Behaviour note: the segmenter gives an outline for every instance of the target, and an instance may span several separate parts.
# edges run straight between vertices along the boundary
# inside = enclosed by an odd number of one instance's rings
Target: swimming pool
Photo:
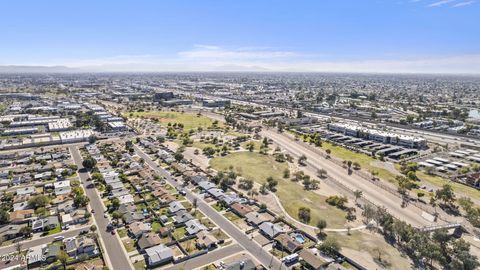
[[[296,233],[292,235],[295,240],[301,244],[303,244],[305,242],[305,238],[302,234],[298,233]]]

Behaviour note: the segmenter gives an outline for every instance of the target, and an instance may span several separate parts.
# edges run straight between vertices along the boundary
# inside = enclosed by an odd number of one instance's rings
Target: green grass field
[[[207,147],[210,147],[215,149],[219,148],[221,148],[213,144],[209,143],[202,142],[198,141],[194,141],[196,142],[193,142],[191,146],[199,149],[202,150]]]
[[[212,127],[214,120],[204,116],[197,116],[196,114],[188,113],[174,112],[154,111],[149,112],[131,112],[123,113],[123,116],[128,117],[142,117],[154,119],[158,119],[160,125],[166,127],[170,123],[180,123],[184,125],[184,130],[196,129],[200,127],[205,128]],[[218,126],[221,127],[223,123],[218,123]]]
[[[289,180],[283,178],[283,172],[287,167],[287,163],[278,163],[272,157],[253,152],[236,152],[224,157],[218,157],[211,160],[210,165],[218,171],[227,170],[232,166],[234,171],[246,178],[251,179],[261,184],[264,183],[269,176],[273,177],[279,181],[276,194],[283,206],[290,216],[297,219],[298,215],[298,209],[301,207],[307,207],[311,209],[311,219],[310,224],[313,225],[317,224],[318,220],[323,219],[327,221],[329,228],[343,228],[346,221],[344,212],[336,208],[329,205],[325,202],[326,197],[320,195],[311,191],[306,191],[299,185]]]
[[[477,200],[480,200],[480,193],[479,191],[465,185],[451,181],[450,181],[439,176],[431,175],[429,175],[422,171],[417,171],[417,177],[421,180],[431,184],[437,187],[441,187],[445,184],[447,184],[451,185],[454,191],[465,196],[467,196]]]
[[[341,146],[335,146],[328,142],[322,141],[322,148],[326,150],[327,149],[331,149],[331,155],[335,157],[339,158],[343,160],[350,160],[353,162],[357,162],[360,164],[361,168],[369,172],[374,171],[378,172],[378,177],[390,182],[396,184],[395,175],[391,172],[383,168],[372,165],[372,162],[379,161],[374,158],[363,153],[358,153],[345,148]]]
[[[261,141],[253,140],[249,140],[251,141],[247,141],[240,144],[242,148],[247,149],[247,145],[251,142],[253,142],[254,146],[254,151],[259,151],[262,144]]]

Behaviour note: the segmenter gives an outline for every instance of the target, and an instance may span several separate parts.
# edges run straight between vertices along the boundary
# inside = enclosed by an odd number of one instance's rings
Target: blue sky
[[[164,1],[87,1],[17,1],[0,1],[0,65],[64,65],[94,70],[133,71],[177,71],[237,69],[244,70],[299,71],[408,72],[480,73],[480,1],[472,0],[330,0],[304,1],[300,0],[284,1],[263,0],[219,1],[184,1],[180,0]]]

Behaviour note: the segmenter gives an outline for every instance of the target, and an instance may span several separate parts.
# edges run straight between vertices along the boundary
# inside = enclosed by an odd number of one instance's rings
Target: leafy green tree
[[[298,211],[298,217],[301,222],[308,224],[310,222],[311,218],[311,212],[310,208],[306,207],[300,207]]]
[[[87,169],[90,170],[94,168],[96,164],[96,160],[93,157],[89,156],[82,161],[82,165]]]
[[[69,256],[65,251],[61,250],[58,254],[57,256],[57,260],[59,260],[62,265],[65,270],[67,269],[67,262],[69,258]]]
[[[29,199],[28,204],[31,207],[35,209],[42,207],[46,207],[50,203],[50,199],[47,196],[43,195],[38,195]]]
[[[321,219],[317,222],[316,226],[319,230],[319,235],[322,235],[323,234],[323,230],[327,227],[327,223],[326,220],[322,219]]]
[[[0,224],[7,224],[9,221],[9,216],[8,212],[3,209],[0,209]]]
[[[435,194],[435,197],[440,200],[444,202],[445,204],[450,205],[455,201],[455,195],[452,187],[448,184],[444,184],[441,189],[438,189]]]
[[[331,256],[336,257],[338,253],[341,249],[340,245],[335,239],[331,237],[327,237],[319,246],[319,250],[320,250],[324,253]]]

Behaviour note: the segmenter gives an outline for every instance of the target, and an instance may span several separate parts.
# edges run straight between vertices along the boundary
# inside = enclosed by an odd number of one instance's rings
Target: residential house
[[[299,242],[295,241],[292,237],[285,233],[281,233],[275,237],[276,243],[276,245],[281,248],[280,249],[288,251],[290,253],[294,253],[301,249],[303,247]]]
[[[194,175],[190,177],[189,178],[188,180],[196,185],[197,185],[202,182],[204,182],[202,181],[208,182],[208,180],[209,180],[207,176],[203,175]]]
[[[70,213],[76,209],[76,207],[74,205],[74,201],[71,199],[68,200],[63,202],[59,204],[58,203],[57,209],[59,213],[63,212],[64,213]]]
[[[193,216],[185,210],[181,210],[176,212],[173,218],[175,224],[182,224],[188,221],[193,219]]]
[[[32,217],[34,213],[34,210],[32,209],[26,209],[24,210],[20,210],[11,212],[9,215],[9,222],[13,224],[17,224],[28,223],[29,221]]]
[[[14,224],[8,224],[1,227],[0,228],[0,238],[3,240],[7,240],[16,238],[20,236],[20,230],[23,226],[22,225]]]
[[[218,200],[222,200],[225,196],[224,191],[218,188],[212,188],[206,191],[216,199]]]
[[[172,213],[174,213],[181,210],[186,210],[184,206],[179,202],[177,201],[172,201],[174,202],[169,203],[169,211]]]
[[[120,204],[129,204],[134,202],[134,199],[132,195],[130,194],[126,194],[128,195],[119,196],[118,198],[120,202]]]
[[[69,238],[64,240],[65,247],[65,251],[69,256],[74,257],[74,258],[83,254],[85,254],[89,256],[93,256],[97,254],[99,252],[96,244],[94,239],[90,237],[86,236],[77,236],[79,237],[75,237]]]
[[[145,249],[147,259],[147,263],[149,267],[152,267],[169,262],[174,259],[173,258],[173,250],[170,248],[162,244],[156,246]]]
[[[196,243],[197,247],[201,248],[202,249],[210,249],[216,245],[217,241],[217,239],[209,232],[205,230],[203,230],[197,233],[197,241]]]
[[[307,269],[313,270],[317,270],[324,269],[329,263],[330,262],[321,257],[314,253],[316,253],[316,252],[309,249],[303,249],[298,253],[301,260],[303,260],[305,264]]]
[[[25,187],[19,188],[16,190],[16,194],[19,195],[33,195],[35,192],[35,186],[28,186],[30,187]]]
[[[175,201],[176,199],[177,198],[173,195],[169,193],[165,193],[161,195],[162,196],[157,197],[160,203],[163,204],[169,204]]]
[[[157,233],[153,232],[149,232],[141,235],[137,242],[137,244],[141,251],[143,251],[148,248],[161,244],[161,239]]]
[[[253,261],[250,259],[244,259],[246,260],[241,260],[232,262],[228,264],[223,268],[226,270],[256,270],[257,268]]]
[[[58,226],[59,226],[59,220],[57,216],[49,216],[49,217],[37,219],[32,222],[32,230],[35,232],[54,229]]]
[[[147,223],[139,222],[134,222],[128,226],[129,230],[129,232],[133,237],[138,238],[144,233],[150,232],[151,230],[151,225]]]
[[[274,239],[278,234],[283,233],[283,228],[276,224],[269,222],[263,222],[263,223],[259,225],[260,232],[271,239]]]
[[[129,190],[125,188],[117,188],[119,189],[115,189],[110,192],[111,196],[118,198],[119,197],[125,196],[130,194]]]
[[[57,257],[61,250],[61,246],[60,245],[50,244],[51,245],[47,245],[47,247],[43,249],[43,253],[45,260],[43,260],[49,264],[50,264],[56,261],[57,259]]]
[[[202,189],[206,191],[207,191],[216,187],[216,185],[214,183],[206,181],[201,181],[203,182],[198,183],[198,186]]]
[[[81,224],[86,222],[89,220],[85,217],[86,215],[86,211],[82,209],[78,209],[68,214],[65,214],[61,216],[62,225],[66,225]]]
[[[134,211],[136,212],[127,212],[123,215],[123,219],[126,224],[132,224],[130,223],[141,221],[145,219],[145,217],[143,213],[138,211]]]
[[[204,230],[208,229],[196,219],[194,219],[186,222],[185,224],[187,232],[190,235],[194,235],[203,230]]]
[[[13,206],[13,211],[24,210],[28,208],[28,202],[26,201],[22,201],[24,202],[14,203]]]
[[[71,188],[69,179],[64,181],[60,181],[53,183],[54,187],[54,191],[55,195],[63,195],[70,194],[71,192]]]
[[[259,213],[255,211],[252,211],[252,212],[245,214],[245,216],[247,219],[247,223],[253,226],[257,227],[263,223],[266,222],[271,221],[273,220],[270,215],[263,213]]]
[[[242,217],[245,217],[245,215],[253,211],[248,205],[243,204],[236,202],[238,203],[232,203],[234,204],[230,205],[231,211]]]
[[[30,269],[38,266],[44,261],[44,251],[47,247],[47,245],[45,244],[43,245],[35,246],[28,249],[26,257],[27,259],[27,263]]]
[[[231,194],[226,194],[220,199],[228,205],[230,205],[234,203],[240,202],[241,200],[241,198],[237,195],[239,194],[233,193],[229,193]]]

